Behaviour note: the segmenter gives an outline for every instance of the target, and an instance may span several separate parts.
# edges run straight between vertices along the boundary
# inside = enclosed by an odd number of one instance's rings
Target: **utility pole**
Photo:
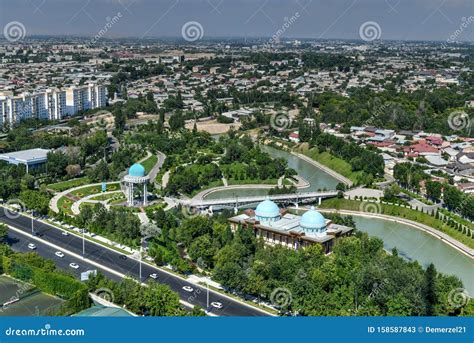
[[[31,233],[33,237],[34,235],[34,211],[32,211],[31,220]]]
[[[209,282],[206,278],[207,292],[207,306],[206,308],[208,311],[209,307]]]
[[[142,247],[143,241],[141,238],[140,243],[140,248],[139,265],[139,280],[141,284],[142,281]]]

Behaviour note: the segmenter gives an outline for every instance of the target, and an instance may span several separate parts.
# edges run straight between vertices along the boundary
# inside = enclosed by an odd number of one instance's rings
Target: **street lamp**
[[[151,223],[145,223],[140,226],[140,231],[141,235],[140,240],[140,246],[139,267],[139,276],[140,284],[142,281],[142,257],[143,253],[142,250],[144,241],[149,238],[157,235],[161,233],[161,229],[158,228],[155,224]]]
[[[209,309],[209,282],[207,278],[206,277],[207,292],[207,305],[206,307],[208,311]]]
[[[32,210],[31,219],[31,235],[34,236],[34,210]]]

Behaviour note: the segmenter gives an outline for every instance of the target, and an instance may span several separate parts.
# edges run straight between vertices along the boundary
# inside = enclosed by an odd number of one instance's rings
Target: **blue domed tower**
[[[256,209],[255,210],[255,216],[258,221],[265,222],[272,222],[277,221],[281,219],[280,214],[280,210],[278,206],[272,201],[267,197],[263,202],[259,203]]]
[[[300,222],[300,226],[303,231],[309,235],[321,235],[325,233],[326,229],[326,220],[312,205],[311,209],[304,213],[301,217]]]
[[[129,169],[129,175],[135,177],[144,177],[146,173],[145,172],[145,168],[139,163],[134,163]]]
[[[149,178],[146,174],[145,168],[139,163],[135,163],[129,168],[128,173],[123,179],[122,184],[122,188],[126,196],[128,205],[133,207],[135,204],[135,193],[139,193],[142,199],[142,201],[138,204],[145,206],[147,205],[147,200],[148,196],[147,185],[149,181]]]

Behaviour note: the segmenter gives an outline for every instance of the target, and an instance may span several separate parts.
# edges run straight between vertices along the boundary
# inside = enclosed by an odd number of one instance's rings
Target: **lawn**
[[[69,181],[60,182],[48,185],[47,188],[51,189],[57,192],[61,192],[68,189],[88,184],[91,181],[86,177],[81,177],[83,178],[79,178],[68,180]]]
[[[102,186],[100,185],[94,185],[96,186],[91,186],[79,189],[74,191],[70,193],[74,196],[81,198],[94,194],[98,194],[102,193]],[[120,189],[120,185],[119,182],[118,182],[111,184],[107,184],[107,188],[106,191],[116,191]]]
[[[361,178],[363,173],[361,171],[353,172],[351,165],[347,162],[339,158],[334,156],[327,152],[320,153],[317,148],[308,149],[303,147],[299,152],[322,164],[349,179],[356,184]]]
[[[142,165],[145,169],[146,174],[148,174],[152,169],[154,167],[158,160],[158,158],[156,155],[152,155],[149,157],[141,163]]]
[[[71,208],[73,202],[65,196],[62,196],[58,201],[58,209],[66,214],[71,215],[73,214]]]
[[[90,200],[101,201],[105,201],[113,199],[124,198],[123,193],[109,193],[107,194],[99,194],[90,198]]]
[[[448,225],[441,220],[434,217],[428,214],[408,208],[392,205],[384,204],[380,204],[381,214],[388,215],[396,217],[403,218],[427,225],[448,235],[471,248],[474,248],[474,239],[471,238]],[[334,199],[328,199],[323,201],[320,207],[323,208],[330,208],[355,211],[361,211],[361,201],[332,198]],[[474,229],[472,225],[470,225],[470,230]]]

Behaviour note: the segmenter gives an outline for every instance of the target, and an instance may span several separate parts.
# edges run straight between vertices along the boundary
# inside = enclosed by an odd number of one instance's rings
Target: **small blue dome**
[[[135,177],[144,177],[145,175],[145,169],[141,164],[137,163],[136,163],[130,167],[129,171],[129,175]]]
[[[255,211],[256,216],[258,219],[279,217],[280,216],[280,212],[279,208],[274,202],[267,198],[262,202],[258,205]]]
[[[321,229],[325,227],[326,225],[326,221],[324,217],[317,211],[316,211],[314,207],[311,207],[311,209],[303,214],[300,220],[300,226],[304,229]]]

